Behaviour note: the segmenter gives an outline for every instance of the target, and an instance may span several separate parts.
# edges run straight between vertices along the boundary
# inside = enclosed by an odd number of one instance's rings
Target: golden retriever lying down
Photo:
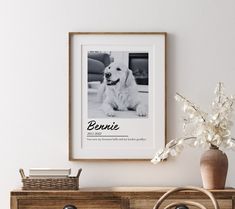
[[[106,115],[111,117],[115,116],[115,110],[122,111],[131,110],[135,110],[137,115],[142,117],[147,116],[147,109],[146,105],[141,102],[138,91],[137,86],[132,71],[123,64],[114,62],[105,68],[104,73],[104,80],[98,92],[98,100],[103,102],[101,108]]]

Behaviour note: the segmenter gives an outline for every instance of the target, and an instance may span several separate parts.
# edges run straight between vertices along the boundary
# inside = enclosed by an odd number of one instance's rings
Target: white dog
[[[138,116],[143,116],[141,117],[147,116],[147,107],[141,102],[137,88],[137,85],[134,78],[132,71],[123,64],[114,62],[105,68],[104,73],[104,80],[98,93],[98,99],[103,102],[101,108],[107,116],[111,117],[115,116],[115,110],[123,111],[130,110],[135,110]]]

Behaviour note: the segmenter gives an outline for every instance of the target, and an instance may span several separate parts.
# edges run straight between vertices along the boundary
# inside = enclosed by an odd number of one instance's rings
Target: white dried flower
[[[185,146],[183,145],[187,145],[195,147],[199,147],[208,148],[209,146],[222,147],[234,150],[235,152],[235,139],[231,138],[231,128],[233,124],[231,120],[233,113],[233,107],[235,100],[234,96],[226,96],[224,92],[224,86],[222,82],[219,82],[215,89],[215,98],[212,104],[211,109],[211,113],[203,112],[200,108],[190,101],[181,95],[177,93],[175,97],[176,101],[182,103],[183,107],[183,111],[185,115],[183,119],[183,131],[185,136],[182,138],[172,140],[167,144],[165,149],[158,151],[153,159],[152,159],[151,163],[157,163],[169,157],[169,153],[172,156],[176,156],[182,151]]]

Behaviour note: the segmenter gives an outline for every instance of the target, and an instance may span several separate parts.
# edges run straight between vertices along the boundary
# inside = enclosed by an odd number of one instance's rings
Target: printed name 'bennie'
[[[118,123],[117,125],[114,121],[112,124],[97,124],[95,120],[92,120],[88,122],[88,125],[87,130],[118,130],[119,128]]]

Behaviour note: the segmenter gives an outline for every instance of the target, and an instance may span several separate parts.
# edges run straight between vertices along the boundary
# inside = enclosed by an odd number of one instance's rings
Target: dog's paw
[[[114,117],[115,116],[115,112],[111,105],[107,104],[109,103],[104,103],[101,108],[106,116],[110,117]]]
[[[136,112],[138,116],[143,117],[147,116],[148,112],[147,111],[147,107],[144,105],[138,105],[136,108]]]
[[[115,117],[115,113],[114,110],[108,110],[110,111],[106,111],[105,114],[109,117]]]

